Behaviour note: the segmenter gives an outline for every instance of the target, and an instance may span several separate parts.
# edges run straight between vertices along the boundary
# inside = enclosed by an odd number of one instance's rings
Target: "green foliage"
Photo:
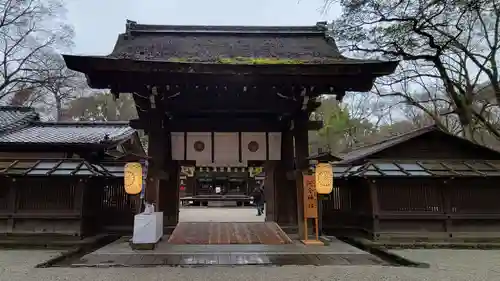
[[[247,64],[251,65],[252,64],[256,65],[275,64],[302,64],[305,62],[302,60],[293,59],[271,58],[253,58],[239,57],[235,57],[233,58],[220,58],[219,57],[218,62],[222,64]]]
[[[369,120],[353,118],[350,114],[347,107],[339,104],[338,102],[333,99],[325,99],[316,113],[324,122],[323,128],[317,132],[320,146],[326,147],[333,152],[339,152],[354,146],[358,143],[364,141],[366,137],[372,134],[375,130],[374,125]]]

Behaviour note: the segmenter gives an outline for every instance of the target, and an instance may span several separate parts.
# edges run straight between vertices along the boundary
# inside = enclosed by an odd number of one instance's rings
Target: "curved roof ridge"
[[[352,162],[358,160],[367,156],[383,150],[405,141],[426,133],[434,130],[438,130],[443,132],[435,123],[430,125],[424,126],[407,132],[390,137],[381,141],[366,145],[358,147],[346,153],[339,155],[340,157],[344,159],[344,160],[340,162]]]
[[[150,24],[141,24],[131,20],[126,20],[126,32],[150,32],[181,33],[185,32],[208,33],[218,32],[229,33],[235,33],[239,34],[244,33],[260,33],[264,34],[271,33],[292,33],[290,34],[298,33],[303,33],[322,34],[327,30],[326,26],[327,22],[319,22],[314,25],[301,26],[297,25],[297,26],[292,25],[288,26],[281,25],[277,26],[263,25],[172,25]]]

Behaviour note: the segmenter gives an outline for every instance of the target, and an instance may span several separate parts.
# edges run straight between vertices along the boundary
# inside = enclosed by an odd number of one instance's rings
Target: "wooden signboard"
[[[304,218],[307,219],[311,218],[312,219],[318,218],[317,195],[316,187],[315,182],[315,177],[311,175],[305,175],[303,176],[304,188]]]
[[[302,242],[307,245],[324,245],[319,239],[318,222],[318,212],[316,184],[316,179],[314,175],[303,175],[304,197],[303,204],[304,202],[304,220],[305,236]],[[308,219],[314,219],[315,233],[315,239],[311,240],[309,239],[308,230]]]

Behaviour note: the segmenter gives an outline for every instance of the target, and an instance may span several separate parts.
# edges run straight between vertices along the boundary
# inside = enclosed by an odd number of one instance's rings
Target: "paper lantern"
[[[142,179],[142,167],[140,163],[128,163],[125,165],[124,172],[124,182],[125,192],[128,194],[134,195],[140,193],[142,189],[143,180]]]
[[[315,175],[316,189],[319,195],[320,194],[328,194],[332,192],[333,186],[333,172],[331,164],[321,163],[316,165],[315,171]]]

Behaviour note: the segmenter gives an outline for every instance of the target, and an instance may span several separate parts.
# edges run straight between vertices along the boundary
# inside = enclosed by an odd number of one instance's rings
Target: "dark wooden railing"
[[[123,189],[123,178],[90,178],[62,177],[0,177],[0,234],[42,234],[67,235],[80,237],[113,230],[132,232],[134,214],[138,211],[138,196],[127,195]]]
[[[376,240],[381,239],[398,240],[402,239],[425,240],[435,239],[439,240],[460,239],[500,239],[500,206],[497,195],[500,190],[500,186],[495,184],[490,178],[483,177],[450,179],[434,178],[418,179],[412,178],[354,179],[338,180],[333,192],[329,195],[329,200],[323,201],[323,227],[325,232],[338,235],[347,235],[352,236],[363,235]]]
[[[93,215],[87,217],[94,217],[94,221],[98,224],[100,230],[108,232],[123,232],[132,233],[133,227],[134,216],[139,210],[139,196],[134,196],[126,194],[123,184],[123,179],[113,179],[97,178],[90,181],[93,188],[90,189],[87,197],[88,205],[88,212]]]

